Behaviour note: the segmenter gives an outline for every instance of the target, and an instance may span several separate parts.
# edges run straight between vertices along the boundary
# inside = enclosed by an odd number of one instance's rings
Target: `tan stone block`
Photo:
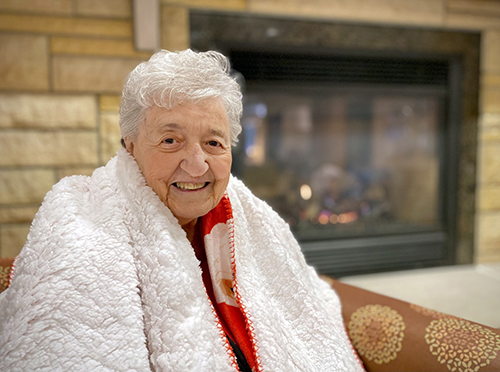
[[[478,207],[477,205],[479,211],[500,211],[500,186],[486,186],[478,188]]]
[[[500,73],[496,74],[490,74],[485,73],[481,74],[481,85],[483,89],[500,89]]]
[[[479,174],[478,178],[481,185],[491,184],[500,185],[500,144],[496,143],[485,143],[480,146],[479,151],[480,155],[479,160],[480,158]]]
[[[100,145],[101,153],[101,163],[106,164],[112,157],[116,156],[117,151],[122,147],[120,142],[121,138],[120,130],[119,125],[119,115],[116,113],[101,113],[100,131],[101,139]]]
[[[475,14],[486,14],[484,15],[499,14],[500,16],[500,2],[488,0],[484,1],[478,0],[448,0],[447,4],[449,11],[453,11],[458,13]]]
[[[500,72],[500,30],[487,30],[482,33],[481,42],[481,68],[483,72]]]
[[[475,263],[480,264],[492,263],[496,263],[500,262],[500,251],[496,252],[497,251],[491,252],[484,252],[480,251],[476,253]]]
[[[4,207],[0,208],[0,224],[11,223],[30,223],[33,219],[39,208],[38,206],[24,206],[22,207]]]
[[[339,0],[334,1],[330,0],[248,0],[248,8],[250,12],[255,13],[277,14],[281,16],[288,15],[303,17],[323,18],[353,21],[383,22],[389,24],[418,25],[433,25],[442,26],[444,19],[445,0],[355,0],[351,1]]]
[[[0,170],[0,204],[8,205],[11,204],[21,204],[40,203],[43,199],[45,195],[52,187],[55,182],[54,172],[52,170],[40,169],[36,169],[32,170]]]
[[[139,52],[134,49],[134,43],[130,40],[95,39],[72,37],[51,37],[51,50],[53,54],[80,55],[108,56],[121,57],[132,57],[148,59],[151,57],[152,53]]]
[[[63,14],[69,15],[72,14],[72,0],[0,0],[0,10],[5,11],[10,11],[32,13],[40,13]]]
[[[480,31],[490,29],[496,30],[500,29],[500,15],[495,14],[491,15],[482,15],[462,13],[449,12],[446,18],[444,25],[449,28],[453,28],[466,29]]]
[[[23,94],[0,94],[0,127],[9,128],[96,128],[96,116],[97,106],[95,97],[91,96],[47,95]]]
[[[57,175],[57,179],[59,180],[65,177],[73,176],[74,175],[78,175],[91,176],[94,171],[97,168],[93,167],[69,167],[71,168],[66,168],[58,169],[56,173]]]
[[[481,116],[480,126],[482,127],[495,126],[500,126],[500,113],[486,113]]]
[[[497,254],[500,250],[500,212],[480,213],[477,219],[477,245],[476,254],[480,256],[483,255]]]
[[[119,112],[119,110],[121,99],[121,95],[101,95],[99,98],[99,105],[100,111],[108,111]]]
[[[480,102],[481,101],[480,108],[481,106],[481,112],[486,113],[500,113],[500,89],[482,89]]]
[[[0,34],[0,90],[48,90],[49,86],[47,42],[47,38],[43,36],[38,36],[11,34]]]
[[[500,125],[485,125],[487,126],[482,126],[480,129],[480,135],[479,137],[483,143],[484,143],[490,142],[500,144]],[[500,158],[499,161],[500,163]]]
[[[2,225],[0,228],[0,257],[16,257],[24,246],[28,234],[30,229],[30,224],[16,224],[14,225]]]
[[[47,34],[64,35],[84,35],[103,37],[112,37],[131,38],[133,35],[132,20],[116,20],[102,19],[82,18],[62,17],[40,16],[13,14],[0,14],[0,30],[5,31],[11,31],[34,32]]]
[[[196,8],[209,8],[213,9],[236,10],[245,10],[247,5],[247,0],[162,0],[162,4],[177,5],[181,5]]]
[[[132,7],[131,5],[132,1],[128,0],[105,0],[107,1],[99,0],[76,0],[76,12],[78,15],[107,17],[128,18],[132,18]]]
[[[162,48],[172,51],[177,51],[186,49],[190,47],[189,24],[189,12],[187,8],[175,6],[162,6],[161,15],[161,44]]]
[[[95,132],[83,131],[39,132],[33,131],[6,131],[0,133],[0,166],[40,166],[75,165],[97,165],[97,137]]]
[[[125,79],[132,70],[140,63],[145,60],[133,59],[82,58],[58,56],[53,58],[53,86],[56,91],[77,92],[121,93]]]

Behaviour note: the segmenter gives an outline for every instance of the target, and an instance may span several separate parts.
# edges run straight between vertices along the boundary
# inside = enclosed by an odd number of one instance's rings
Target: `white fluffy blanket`
[[[184,232],[173,215],[146,184],[134,159],[121,149],[117,157],[95,171],[92,177],[75,176],[61,180],[47,195],[34,221],[26,244],[18,258],[14,278],[10,287],[0,295],[0,371],[236,371],[236,365],[210,305],[202,280],[198,261]],[[271,372],[284,371],[362,371],[344,331],[338,297],[306,263],[297,243],[285,222],[266,204],[258,199],[239,181],[232,178],[227,191],[233,208],[234,224],[234,253],[238,292],[246,308],[258,351],[260,369]]]

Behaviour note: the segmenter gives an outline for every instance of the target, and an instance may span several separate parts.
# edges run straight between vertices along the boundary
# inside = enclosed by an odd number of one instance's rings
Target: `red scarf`
[[[234,261],[233,221],[232,208],[228,196],[224,195],[218,205],[199,220],[197,233],[193,243],[197,257],[200,261],[200,266],[202,270],[204,284],[219,320],[226,334],[240,349],[244,355],[246,360],[253,371],[259,370],[255,354],[255,343],[253,339],[249,322],[235,287],[236,279],[236,271]]]

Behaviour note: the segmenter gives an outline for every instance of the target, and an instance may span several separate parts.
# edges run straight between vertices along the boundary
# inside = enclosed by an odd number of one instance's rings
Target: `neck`
[[[180,221],[181,226],[186,233],[188,239],[191,243],[192,245],[196,234],[196,228],[197,220],[199,219],[195,219],[188,222],[184,223],[183,223]]]

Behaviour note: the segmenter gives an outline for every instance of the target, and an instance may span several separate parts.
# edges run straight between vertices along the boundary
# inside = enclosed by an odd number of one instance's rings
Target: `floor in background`
[[[495,328],[500,328],[500,262],[491,264],[469,265],[433,268],[355,276],[341,278],[342,282],[395,298],[476,322]]]

